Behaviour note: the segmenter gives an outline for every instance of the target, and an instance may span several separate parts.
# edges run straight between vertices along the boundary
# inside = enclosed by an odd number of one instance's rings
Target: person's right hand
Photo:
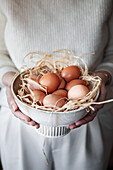
[[[9,106],[9,107],[11,110],[14,116],[18,118],[24,122],[29,125],[34,126],[37,128],[39,128],[39,124],[34,121],[29,117],[22,113],[19,109],[14,99],[12,94],[10,84],[11,86],[11,81],[13,77],[15,74],[15,72],[6,72],[8,73],[4,74],[2,80],[3,82],[6,87],[6,93],[7,99]]]

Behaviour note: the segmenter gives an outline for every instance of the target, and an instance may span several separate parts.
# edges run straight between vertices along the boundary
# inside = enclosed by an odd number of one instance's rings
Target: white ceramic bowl
[[[16,95],[19,88],[19,85],[21,82],[19,78],[20,75],[16,76],[11,85],[11,89],[15,100],[19,108],[24,114],[28,116],[35,121],[40,124],[40,128],[37,130],[39,134],[46,135],[48,137],[56,137],[65,135],[69,133],[70,131],[70,129],[67,129],[66,126],[71,124],[79,120],[84,117],[87,113],[84,108],[81,108],[76,110],[65,112],[53,112],[45,111],[31,107],[31,106],[19,100],[17,96]],[[96,99],[98,97],[97,95]]]

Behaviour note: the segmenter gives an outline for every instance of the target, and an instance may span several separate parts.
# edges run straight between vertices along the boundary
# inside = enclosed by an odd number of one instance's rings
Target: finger
[[[34,126],[37,128],[39,128],[39,124],[36,122],[30,119],[30,122],[27,118],[27,121],[26,119],[22,119],[20,118],[23,122],[29,125]]]
[[[38,127],[36,128],[39,128],[39,126],[35,121],[31,120],[28,116],[25,115],[20,111],[19,110],[13,113],[13,114],[22,121],[28,125],[34,126]],[[38,126],[36,126],[36,125],[37,125]]]
[[[101,109],[104,105],[104,104],[99,105],[101,104],[97,105],[95,105],[93,106],[94,110],[91,110],[91,114],[95,113],[96,112]]]
[[[15,73],[16,72],[8,72],[4,74],[2,78],[4,86],[5,85],[6,86],[10,86],[11,84],[12,78],[14,77]]]
[[[98,100],[99,101],[103,101],[106,97],[106,88],[104,84],[102,84],[100,88],[100,94]]]
[[[98,102],[104,101],[104,100],[106,96],[106,88],[104,84],[102,84],[100,90],[100,94],[98,100]],[[94,111],[92,109],[91,113],[92,115],[95,111],[96,113],[99,109],[103,108],[104,104],[96,104],[98,105],[93,105]]]
[[[80,120],[75,123],[68,126],[66,127],[72,129],[80,127],[80,126],[85,124],[93,120],[97,113],[92,114],[88,115],[87,116]]]
[[[74,124],[69,125],[68,127],[69,129],[73,129],[76,128],[75,122]]]
[[[20,111],[19,112],[18,107],[14,99],[12,94],[11,89],[10,87],[7,87],[6,91],[8,103],[10,108],[12,112],[16,117],[20,119],[26,123],[30,121],[31,121],[31,119]]]
[[[36,128],[39,128],[39,126],[36,122],[32,120],[27,116],[21,112],[18,108],[18,107],[14,99],[12,94],[11,89],[10,87],[7,87],[6,92],[7,96],[7,100],[10,108],[15,117],[19,118],[20,120],[27,124],[28,124],[32,126],[36,126]]]
[[[41,126],[38,124],[35,125],[36,129],[37,129]]]
[[[15,112],[13,112],[14,115],[21,120],[26,122],[26,123],[31,121],[30,117],[27,116],[20,111],[18,110]]]
[[[94,107],[93,105],[94,111],[92,109],[91,114],[87,115],[87,116],[80,120],[75,123],[65,127],[72,129],[73,129],[77,127],[81,127],[80,126],[85,124],[91,121],[95,118],[96,115],[98,110],[102,108],[104,105],[102,104],[98,105],[94,105]],[[100,90],[100,94],[98,100],[99,101],[103,101],[105,99],[106,95],[106,89],[104,84],[102,84]]]
[[[93,120],[95,117],[97,113],[96,111],[94,114],[90,114],[85,117],[82,119],[81,119],[75,123],[68,126],[65,127],[68,128],[72,129],[80,127],[80,126],[85,124]]]
[[[34,121],[32,119],[29,123],[29,125],[34,126],[38,124]]]
[[[14,99],[12,94],[11,89],[10,87],[7,87],[6,90],[7,99],[10,109],[14,111],[18,110],[18,107]]]
[[[75,123],[76,126],[80,126],[85,124],[93,120],[95,117],[97,113],[97,112],[92,113],[94,114],[90,114],[85,117],[84,118],[80,120]]]

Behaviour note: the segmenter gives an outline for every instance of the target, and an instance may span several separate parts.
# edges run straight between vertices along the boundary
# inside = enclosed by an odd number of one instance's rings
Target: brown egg
[[[67,97],[67,91],[63,89],[59,89],[55,91],[51,94],[55,94],[58,95],[62,97]]]
[[[44,75],[40,78],[39,82],[42,86],[47,88],[47,92],[50,93],[54,91],[59,85],[60,84],[60,80],[58,76],[56,75],[58,74],[52,73],[48,73]]]
[[[74,80],[73,80],[68,83],[67,84],[65,88],[68,92],[73,86],[83,84],[81,85],[86,85],[86,81],[84,80],[76,79]]]
[[[58,107],[62,107],[65,103],[65,101],[66,100],[62,99],[62,97],[54,94],[50,94],[46,96],[45,97],[43,100],[43,104],[44,106],[52,108],[56,106]],[[61,100],[60,101],[60,99],[61,99]]]
[[[30,86],[31,90],[39,90],[39,89],[45,92],[46,92],[46,89],[39,84],[39,81],[40,77],[35,75],[31,75],[26,79],[28,83]]]
[[[83,97],[87,95],[86,94],[90,91],[89,90],[86,86],[82,85],[76,85],[72,87],[68,92],[68,98],[71,99],[78,99]]]
[[[79,67],[77,66],[71,65],[73,66],[69,66],[63,69],[61,73],[61,76],[68,82],[74,79],[79,78],[80,74],[81,74],[80,71]]]
[[[43,100],[46,95],[46,94],[39,90],[36,90],[32,91],[32,92],[34,96],[32,96],[36,98],[34,99],[41,104],[43,103]]]
[[[58,89],[62,89],[65,88],[66,83],[64,79],[61,77],[59,77],[61,82],[60,81],[60,86],[59,84]]]

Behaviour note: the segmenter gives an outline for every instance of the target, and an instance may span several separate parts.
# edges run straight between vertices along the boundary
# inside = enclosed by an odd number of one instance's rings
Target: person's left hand
[[[106,85],[110,83],[111,79],[111,77],[110,73],[103,71],[99,72],[96,72],[92,75],[101,77],[102,80],[100,90],[99,99],[98,97],[98,102],[104,101],[106,96]],[[72,129],[79,127],[82,125],[83,125],[93,120],[97,114],[97,113],[104,105],[105,104],[100,104],[98,105],[93,105],[94,111],[93,110],[87,115],[86,116],[75,123],[68,126],[67,127],[67,128]]]

